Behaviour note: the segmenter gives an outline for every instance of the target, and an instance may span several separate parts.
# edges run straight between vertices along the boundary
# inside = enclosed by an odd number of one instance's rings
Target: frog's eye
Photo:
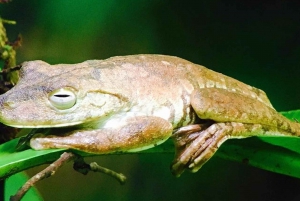
[[[69,109],[75,105],[76,101],[76,96],[74,92],[71,88],[67,87],[63,88],[57,89],[49,93],[49,94],[48,98],[51,104],[56,108],[60,110],[64,110]]]

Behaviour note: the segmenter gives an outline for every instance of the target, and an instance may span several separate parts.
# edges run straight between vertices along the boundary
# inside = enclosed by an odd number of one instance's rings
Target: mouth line
[[[11,123],[3,123],[6,124],[8,126],[19,128],[53,128],[68,127],[78,125],[84,123],[81,121],[77,122],[71,122],[56,124],[49,125],[45,124],[32,124],[28,123],[28,125],[22,124],[16,124],[15,122]]]

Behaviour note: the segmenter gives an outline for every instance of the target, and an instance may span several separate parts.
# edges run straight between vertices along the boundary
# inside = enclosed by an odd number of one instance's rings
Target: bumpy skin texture
[[[196,172],[216,152],[218,148],[227,138],[241,138],[260,135],[277,135],[300,136],[300,126],[278,114],[272,106],[264,92],[234,79],[208,69],[204,67],[176,57],[160,55],[133,55],[129,56],[114,57],[104,60],[91,60],[76,64],[66,64],[50,65],[42,61],[23,62],[20,81],[15,87],[0,97],[0,121],[8,125],[18,127],[70,127],[62,135],[52,136],[39,136],[32,138],[30,144],[33,149],[69,148],[99,154],[118,152],[136,151],[149,148],[161,143],[167,139],[173,134],[176,150],[175,160],[172,165],[173,172],[177,177],[186,169]],[[76,99],[75,105],[67,109],[61,109],[52,104],[49,96],[59,89],[70,90]],[[68,96],[64,94],[59,95],[61,99]]]

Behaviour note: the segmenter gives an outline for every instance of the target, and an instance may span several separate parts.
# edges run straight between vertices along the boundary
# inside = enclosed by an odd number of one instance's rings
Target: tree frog
[[[96,154],[103,154],[117,152],[134,152],[150,148],[159,145],[171,137],[174,141],[176,150],[175,157],[171,167],[174,174],[178,176],[186,169],[196,172],[206,161],[210,159],[224,141],[230,138],[241,138],[264,135],[277,136],[300,136],[300,125],[285,118],[273,108],[265,93],[261,90],[243,83],[237,80],[177,57],[160,55],[132,55],[114,57],[104,60],[90,60],[76,64],[65,64],[51,65],[42,61],[34,61],[24,62],[20,71],[20,80],[11,90],[0,96],[0,121],[10,126],[24,128],[40,128],[67,127],[59,132],[54,129],[52,135],[36,135],[30,141],[30,146],[37,150],[56,148],[62,148],[73,149]]]

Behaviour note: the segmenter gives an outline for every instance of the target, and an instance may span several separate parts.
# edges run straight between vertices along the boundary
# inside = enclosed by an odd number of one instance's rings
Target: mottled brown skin
[[[196,172],[206,161],[210,159],[224,141],[230,138],[242,138],[263,135],[277,135],[300,136],[300,127],[298,123],[292,122],[275,111],[264,92],[234,79],[208,69],[204,67],[176,57],[157,55],[133,55],[129,56],[114,57],[104,60],[92,60],[77,64],[66,64],[50,65],[42,61],[33,61],[23,63],[20,80],[15,87],[0,97],[0,121],[10,126],[35,128],[52,127],[71,127],[63,135],[53,136],[37,136],[31,139],[30,145],[34,149],[65,148],[75,149],[91,153],[102,154],[116,152],[124,152],[137,151],[155,146],[172,136],[175,142],[176,154],[172,167],[173,172],[177,177],[186,169]],[[59,89],[63,89],[75,97],[77,102],[66,109],[61,109],[52,104],[50,96]],[[59,100],[69,96],[60,92]]]

